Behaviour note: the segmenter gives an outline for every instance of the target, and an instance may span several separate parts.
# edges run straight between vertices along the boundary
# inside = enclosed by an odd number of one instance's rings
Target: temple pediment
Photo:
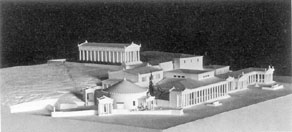
[[[136,44],[132,42],[131,44],[125,47],[125,49],[126,51],[131,50],[136,50],[140,49],[141,45]]]

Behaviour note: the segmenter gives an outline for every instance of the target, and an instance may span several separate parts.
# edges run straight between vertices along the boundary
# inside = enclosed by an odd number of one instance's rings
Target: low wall
[[[52,112],[51,115],[53,117],[68,117],[83,116],[91,116],[96,115],[99,113],[95,110],[85,110],[81,111],[77,111],[61,112]]]
[[[45,109],[48,105],[55,105],[55,104],[57,101],[57,99],[49,99],[45,100],[35,101],[23,103],[11,106],[10,107],[10,112],[12,113],[27,112],[32,111]]]
[[[128,115],[132,114],[137,115],[183,115],[184,113],[183,114],[183,109],[179,110],[157,110],[141,111],[116,111],[114,110],[112,114],[121,114]]]
[[[157,106],[164,107],[170,107],[170,101],[158,99],[156,99]]]

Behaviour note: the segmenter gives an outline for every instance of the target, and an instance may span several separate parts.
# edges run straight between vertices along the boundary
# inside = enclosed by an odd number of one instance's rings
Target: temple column
[[[117,59],[116,55],[116,51],[113,51],[113,63],[116,63],[117,62],[116,57]]]
[[[96,52],[97,56],[97,61],[100,61],[100,56],[99,51],[96,51],[97,53]]]
[[[131,62],[133,62],[134,61],[133,52],[132,50],[131,52]]]
[[[137,51],[134,51],[135,62],[136,61],[138,61],[137,55]]]
[[[92,58],[91,54],[91,51],[89,49],[88,51],[88,60],[91,61],[91,56]]]
[[[82,50],[82,59],[84,62],[85,58],[85,50]]]
[[[90,50],[89,53],[90,57],[90,61],[93,61],[93,57],[92,50]]]
[[[87,50],[84,50],[84,61],[88,60],[87,59]]]
[[[113,59],[112,55],[112,51],[109,51],[109,62],[113,63],[111,62],[113,62],[112,58]]]
[[[129,53],[128,51],[129,57],[129,62],[132,62],[131,50]]]
[[[92,61],[92,53],[90,49],[89,52],[89,61]]]
[[[117,55],[118,58],[118,63],[121,63],[121,52],[119,51],[117,52],[118,56]]]
[[[100,51],[101,55],[101,61],[104,62],[104,51]]]
[[[103,62],[107,62],[107,51],[104,51],[105,61]]]
[[[93,51],[94,55],[94,60],[96,63],[97,60],[96,55],[96,51],[95,50]]]
[[[86,61],[90,60],[89,59],[89,52],[90,51],[86,50]]]
[[[120,50],[119,54],[120,52],[120,63],[124,62],[123,61],[123,54]]]
[[[132,53],[133,57],[132,55],[133,59],[133,61],[136,61],[135,54],[135,52],[133,50]]]
[[[118,63],[119,62],[119,58],[118,53],[120,52],[116,51],[115,52],[116,57],[115,55],[116,61],[114,62]]]
[[[136,59],[135,51],[131,52],[133,53],[133,60],[135,63]]]

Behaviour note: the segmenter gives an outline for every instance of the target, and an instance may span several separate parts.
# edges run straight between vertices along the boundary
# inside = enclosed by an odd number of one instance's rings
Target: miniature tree
[[[152,81],[153,77],[152,72],[149,79],[149,92],[151,96],[154,96],[154,86]]]

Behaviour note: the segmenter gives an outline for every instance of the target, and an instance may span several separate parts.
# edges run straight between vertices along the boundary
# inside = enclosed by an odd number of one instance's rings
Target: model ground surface
[[[121,68],[117,66],[93,65],[89,66],[85,64],[67,62],[64,64],[46,64],[30,66],[23,66],[0,69],[1,81],[1,102],[3,110],[2,111],[2,126],[10,130],[6,123],[10,120],[20,120],[24,121],[33,119],[46,122],[66,122],[63,128],[60,124],[55,126],[59,130],[67,130],[71,129],[70,125],[76,123],[85,125],[84,127],[93,125],[102,126],[105,128],[99,130],[119,130],[120,127],[124,130],[132,130],[138,128],[140,128],[136,130],[147,131],[162,130],[194,121],[211,117],[224,112],[224,115],[228,111],[230,111],[261,102],[291,94],[292,93],[291,82],[291,77],[274,76],[274,80],[284,85],[284,88],[276,91],[268,91],[259,89],[252,86],[246,90],[230,94],[231,97],[220,101],[224,105],[217,107],[213,107],[202,105],[193,106],[184,110],[185,115],[181,116],[171,116],[127,115],[115,115],[100,117],[99,116],[63,118],[52,118],[44,111],[26,113],[16,114],[10,114],[7,106],[20,103],[50,98],[57,98],[61,96],[66,92],[72,92],[77,91],[86,86],[100,82],[99,78],[105,78],[108,70],[116,70]],[[25,129],[36,130],[40,130],[42,126],[46,128],[49,127],[49,130],[55,130],[53,125],[35,125],[27,123],[26,125],[35,127]],[[261,111],[273,111],[273,110],[263,108]],[[271,125],[284,125],[280,123],[278,124],[268,124]],[[285,109],[285,107],[278,107],[278,109]],[[255,116],[255,114],[251,112],[250,116]],[[285,113],[283,112],[284,116],[291,113]],[[288,106],[292,102],[287,102]],[[265,125],[261,123],[258,125]]]

